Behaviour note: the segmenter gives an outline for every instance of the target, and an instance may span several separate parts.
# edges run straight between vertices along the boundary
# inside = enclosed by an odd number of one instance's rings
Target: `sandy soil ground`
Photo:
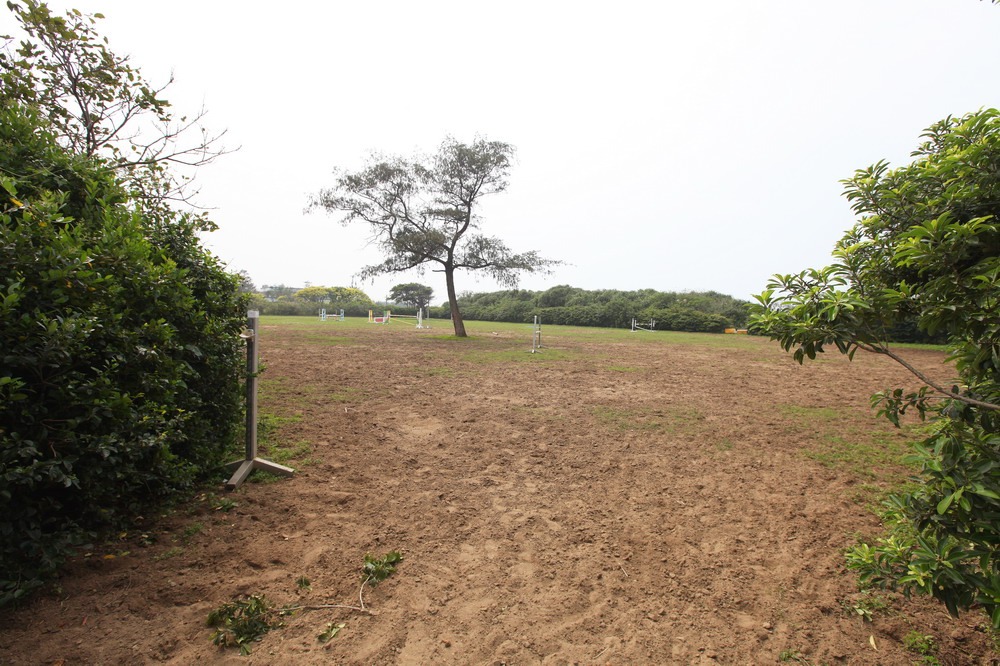
[[[800,368],[772,342],[744,337],[546,332],[544,352],[530,355],[530,332],[481,330],[470,342],[444,339],[445,324],[429,330],[329,323],[296,328],[264,322],[262,408],[269,416],[271,453],[299,470],[292,479],[249,483],[230,495],[217,488],[72,563],[57,587],[20,609],[0,614],[0,664],[248,663],[252,664],[930,664],[903,643],[909,634],[933,636],[941,664],[998,664],[980,614],[953,619],[934,602],[860,593],[843,563],[842,549],[879,530],[869,507],[886,481],[904,473],[893,461],[906,435],[874,419],[866,400],[873,391],[910,379],[887,360],[859,355],[852,364],[838,355]],[[215,647],[205,617],[222,604],[249,594],[264,594],[276,605],[357,606],[297,611],[262,639],[248,656]],[[363,556],[394,550],[405,557],[395,573],[377,587],[361,586]],[[913,352],[920,365],[946,375],[940,353]],[[345,627],[325,644],[317,637],[331,623]]]

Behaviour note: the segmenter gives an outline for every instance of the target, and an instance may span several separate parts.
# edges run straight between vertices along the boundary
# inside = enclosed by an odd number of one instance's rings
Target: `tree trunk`
[[[450,267],[445,267],[445,272],[447,291],[451,316],[456,337],[468,337],[464,325],[457,301],[457,296],[454,281],[454,269]]]

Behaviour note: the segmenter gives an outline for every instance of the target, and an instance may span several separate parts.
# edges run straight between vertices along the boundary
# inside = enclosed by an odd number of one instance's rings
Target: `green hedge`
[[[98,161],[69,155],[44,131],[44,122],[28,109],[0,105],[0,274],[0,606],[17,599],[55,573],[67,554],[101,530],[119,526],[160,500],[215,470],[239,433],[242,409],[240,381],[245,355],[238,335],[245,322],[244,303],[238,292],[238,281],[200,246],[197,234],[209,227],[207,221],[129,199],[112,172]]]
[[[744,327],[747,317],[747,302],[716,292],[660,292],[650,289],[634,291],[602,290],[591,291],[560,284],[541,293],[523,290],[463,294],[458,301],[464,318],[471,320],[529,323],[536,314],[547,324],[620,328],[629,328],[633,317],[645,321],[657,319],[657,329],[694,332],[722,332],[728,327]],[[440,308],[432,308],[435,317]],[[447,308],[442,313],[447,317]]]

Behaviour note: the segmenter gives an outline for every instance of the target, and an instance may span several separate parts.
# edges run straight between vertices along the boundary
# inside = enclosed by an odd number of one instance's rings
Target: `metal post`
[[[294,469],[275,463],[257,457],[257,390],[259,363],[257,346],[259,311],[249,311],[247,328],[241,336],[247,343],[247,360],[246,369],[247,373],[246,390],[246,442],[245,459],[227,464],[226,469],[234,473],[226,484],[227,490],[234,490],[240,486],[254,469],[259,469],[283,476],[292,476]]]
[[[529,353],[539,353],[541,346],[541,329],[539,316],[535,314],[534,318],[532,336],[532,348]]]
[[[259,368],[258,343],[259,320],[258,311],[248,311],[247,359],[246,368],[247,373],[246,394],[246,436],[245,440],[246,460],[253,461],[257,456],[257,437],[258,415],[257,393]]]

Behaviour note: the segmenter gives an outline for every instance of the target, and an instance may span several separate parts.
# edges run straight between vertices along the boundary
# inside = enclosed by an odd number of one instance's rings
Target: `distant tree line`
[[[621,328],[630,326],[633,318],[646,322],[656,320],[655,329],[662,330],[722,333],[727,327],[743,328],[747,322],[749,302],[716,292],[662,292],[651,289],[632,291],[606,290],[588,290],[560,284],[545,291],[513,290],[482,293],[465,293],[459,297],[459,304],[466,318],[472,320],[528,323],[538,314],[546,324]],[[431,308],[432,317],[447,317],[448,307]]]
[[[264,285],[261,290],[253,295],[252,304],[262,315],[297,316],[314,316],[323,308],[330,314],[343,309],[346,316],[359,317],[368,315],[368,311],[374,307],[374,301],[362,290],[352,287],[337,287],[311,286],[303,288],[296,288],[283,285]]]
[[[506,290],[491,292],[465,292],[457,298],[465,319],[529,324],[537,314],[545,324],[618,328],[630,327],[633,317],[646,325],[653,319],[656,330],[721,333],[728,328],[746,329],[750,302],[713,291],[697,292],[662,292],[652,289],[630,291],[608,290],[587,290],[566,285],[558,285],[544,291]],[[365,317],[371,309],[387,308],[399,314],[416,314],[415,302],[427,303],[433,292],[430,287],[416,283],[404,283],[392,287],[389,304],[377,303],[359,288],[347,287],[265,285],[251,294],[251,306],[265,315],[288,316],[316,316],[323,307],[330,313],[343,309],[347,317]],[[914,318],[895,322],[886,332],[890,340],[898,342],[941,343],[941,335],[919,330]],[[450,305],[445,303],[427,308],[427,317],[445,319],[450,318]],[[253,284],[243,275],[245,283]]]
[[[566,285],[559,285],[544,291],[512,290],[479,293],[467,292],[457,298],[466,319],[530,324],[536,314],[547,324],[620,328],[630,327],[633,317],[646,323],[655,319],[655,329],[695,332],[722,332],[727,328],[745,328],[749,302],[716,292],[662,292],[652,289],[633,291],[605,290],[587,290]],[[314,286],[299,288],[282,285],[263,285],[253,296],[253,306],[266,315],[315,316],[323,307],[330,313],[342,308],[349,317],[367,316],[369,310],[384,307],[401,314],[416,314],[414,302],[426,303],[433,292],[430,287],[414,283],[395,285],[390,297],[395,303],[377,305],[366,293],[357,288]],[[446,301],[442,305],[428,308],[430,318],[449,319],[451,308]]]

